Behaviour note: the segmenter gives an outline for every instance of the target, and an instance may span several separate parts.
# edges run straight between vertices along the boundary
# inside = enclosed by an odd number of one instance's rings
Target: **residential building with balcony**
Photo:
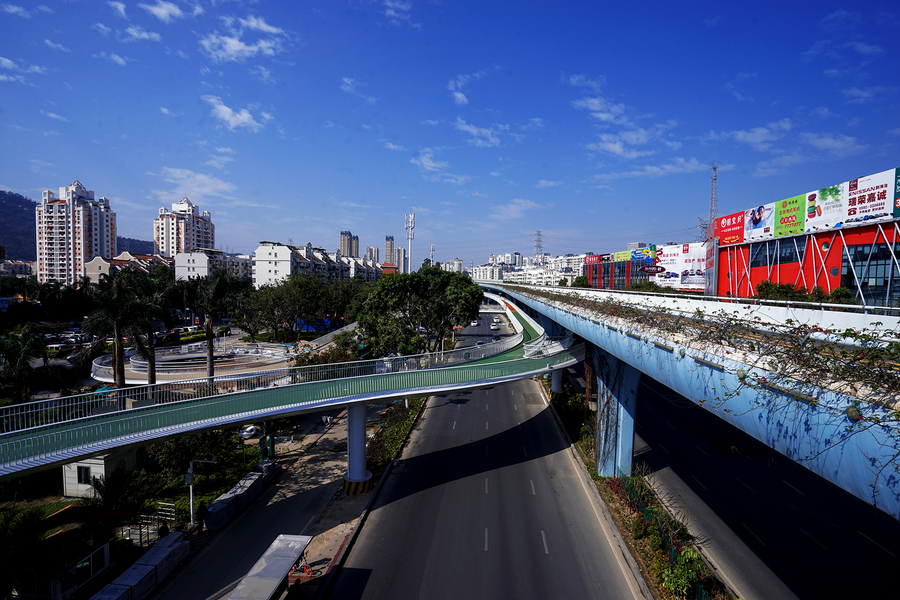
[[[209,211],[200,212],[199,207],[195,205],[186,196],[180,201],[172,205],[171,212],[162,206],[159,210],[159,215],[154,221],[154,241],[157,254],[166,257],[173,257],[179,253],[189,252],[198,248],[215,248],[215,227],[211,220],[211,215]]]

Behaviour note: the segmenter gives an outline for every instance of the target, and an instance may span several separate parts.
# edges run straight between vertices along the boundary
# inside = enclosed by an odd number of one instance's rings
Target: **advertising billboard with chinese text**
[[[717,235],[721,245],[729,245],[742,243],[744,240],[744,220],[745,214],[743,211],[717,218]]]
[[[704,290],[706,285],[706,279],[704,275],[707,259],[705,242],[687,244],[669,245],[657,247],[656,256],[658,260],[657,264],[665,268],[666,272],[651,276],[650,280],[663,287],[681,290]]]
[[[780,237],[802,233],[805,229],[806,203],[807,195],[804,194],[785,199],[775,203],[774,230],[775,237]]]

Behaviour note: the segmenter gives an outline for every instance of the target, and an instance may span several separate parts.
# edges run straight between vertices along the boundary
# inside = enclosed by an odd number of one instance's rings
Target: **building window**
[[[82,466],[77,466],[77,480],[78,484],[91,485],[91,478],[90,467]]]

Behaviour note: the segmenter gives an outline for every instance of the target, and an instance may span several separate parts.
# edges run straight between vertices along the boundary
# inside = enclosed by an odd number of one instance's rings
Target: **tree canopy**
[[[436,267],[424,267],[417,272],[387,276],[378,283],[366,301],[358,317],[360,334],[368,348],[379,357],[390,353],[411,354],[440,350],[444,338],[451,333],[455,325],[477,318],[483,292],[467,275],[444,271]]]

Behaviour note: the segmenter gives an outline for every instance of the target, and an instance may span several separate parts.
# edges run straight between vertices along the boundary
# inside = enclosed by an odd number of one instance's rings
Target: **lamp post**
[[[190,522],[191,526],[195,525],[194,508],[194,480],[193,463],[204,463],[217,464],[217,462],[214,455],[213,460],[193,460],[189,461],[189,468],[186,477],[186,481],[189,485],[190,489],[189,498]]]

